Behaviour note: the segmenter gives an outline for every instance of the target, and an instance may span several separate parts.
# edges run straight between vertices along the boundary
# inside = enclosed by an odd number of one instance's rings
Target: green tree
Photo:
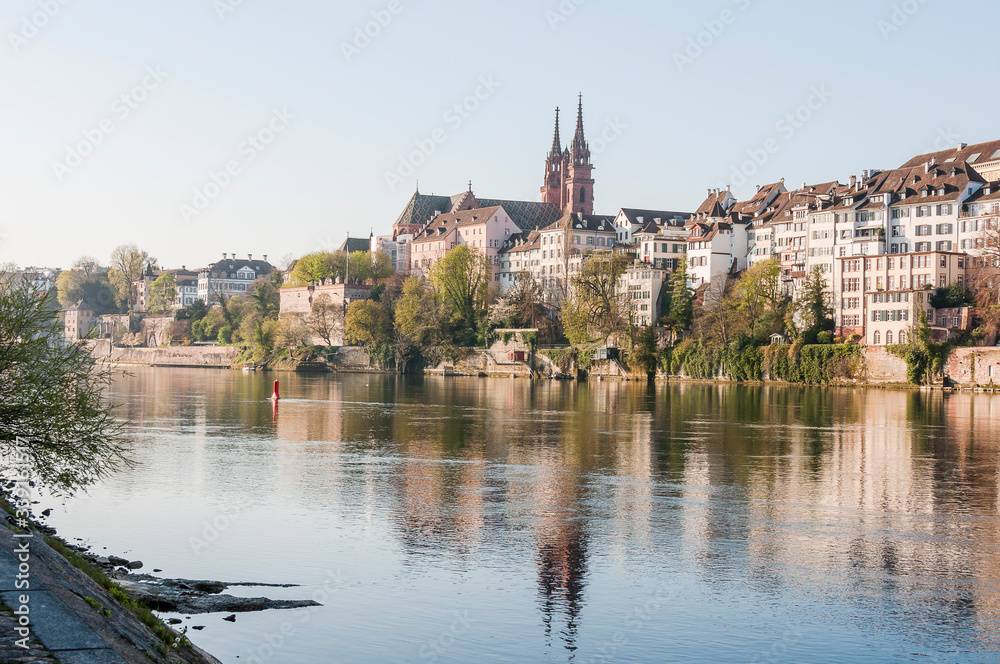
[[[686,330],[691,327],[693,320],[693,295],[688,284],[687,261],[682,259],[678,268],[670,277],[669,282],[670,287],[668,303],[664,310],[666,321],[668,325],[676,330]]]
[[[571,280],[571,293],[563,308],[563,321],[567,335],[582,336],[580,330],[586,329],[586,336],[606,342],[612,335],[625,332],[630,326],[630,311],[627,299],[621,296],[621,281],[628,265],[628,258],[624,253],[600,252],[586,258],[579,272]]]
[[[58,295],[58,301],[61,306],[65,308],[71,306],[84,298],[85,292],[85,286],[87,282],[87,277],[84,273],[73,270],[63,270],[58,276],[56,282],[56,287]]]
[[[130,442],[124,431],[123,421],[117,418],[105,398],[112,376],[110,367],[97,362],[87,350],[84,342],[66,344],[54,310],[55,303],[50,295],[39,297],[30,284],[6,274],[0,276],[0,382],[5,386],[5,397],[0,403],[0,445],[4,453],[23,458],[41,483],[56,493],[72,493],[96,482],[129,463]]]
[[[827,282],[820,268],[816,266],[805,278],[802,285],[800,295],[795,307],[795,319],[804,336],[809,341],[813,341],[818,333],[824,330],[833,329],[833,310],[832,297],[828,288]]]
[[[434,265],[431,271],[430,280],[445,307],[457,339],[460,345],[472,345],[481,323],[485,320],[492,279],[492,267],[487,256],[477,250],[466,245],[462,245],[453,249]]]
[[[529,272],[520,272],[515,278],[514,284],[494,302],[490,309],[489,318],[490,324],[495,327],[516,328],[537,328],[547,317],[547,310],[544,304],[544,294],[540,285]]]
[[[163,273],[151,283],[149,288],[148,309],[153,312],[160,312],[169,310],[175,302],[177,297],[177,285],[175,275],[168,273]]]
[[[351,303],[346,314],[345,329],[345,336],[347,341],[352,344],[368,346],[390,344],[393,338],[393,332],[392,319],[389,312],[380,304],[370,300],[360,300]]]
[[[779,309],[782,299],[780,263],[776,260],[772,259],[758,263],[743,272],[733,289],[731,295],[733,308],[745,333],[754,339],[769,322],[768,314],[774,313]]]

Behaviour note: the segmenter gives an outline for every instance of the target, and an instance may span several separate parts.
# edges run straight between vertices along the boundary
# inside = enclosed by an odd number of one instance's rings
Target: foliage
[[[570,294],[564,302],[562,318],[567,337],[574,344],[595,340],[605,341],[613,335],[627,331],[630,323],[630,313],[627,299],[620,296],[620,282],[627,269],[629,259],[624,253],[600,252],[589,255],[584,261],[580,270],[571,280]]]
[[[96,363],[82,343],[65,343],[50,295],[39,297],[28,282],[0,277],[0,382],[5,386],[5,396],[0,405],[0,446],[5,454],[16,452],[25,456],[38,480],[55,492],[71,493],[96,482],[129,462],[129,443],[121,423],[102,399],[112,377],[110,368]]]
[[[920,310],[918,317],[918,323],[914,330],[909,344],[889,347],[889,351],[904,359],[907,364],[907,375],[910,383],[916,385],[930,384],[935,376],[941,373],[953,347],[949,342],[937,343],[933,342],[933,334],[924,311]]]
[[[829,291],[827,282],[819,266],[815,266],[806,277],[802,285],[802,290],[794,309],[796,325],[808,342],[814,341],[819,332],[834,329],[832,296]]]
[[[369,347],[377,345],[387,345],[392,342],[393,334],[392,318],[384,306],[371,300],[360,300],[351,303],[346,316],[345,325],[345,338],[350,343]]]
[[[646,373],[652,380],[657,370],[658,365],[657,340],[655,329],[651,327],[633,331],[633,346],[628,358],[628,364],[632,370]]]
[[[349,279],[351,283],[361,283],[366,281],[388,278],[395,273],[389,256],[383,252],[352,252],[349,259],[344,251],[329,252],[324,251],[306,255],[298,260],[289,278],[288,286],[303,286],[320,283],[325,280],[345,282]]]
[[[127,305],[130,309],[135,303],[134,283],[140,280],[147,265],[154,265],[156,260],[146,252],[141,250],[134,244],[125,244],[115,248],[112,254],[108,273],[108,277],[113,288],[115,302],[119,306]]]
[[[800,342],[791,345],[772,345],[763,349],[764,360],[763,373],[772,378],[796,383],[823,384],[851,379],[857,375],[863,352],[859,346],[848,344],[826,345],[805,345]]]
[[[973,300],[973,295],[970,289],[964,284],[955,283],[945,288],[938,289],[934,295],[929,298],[929,302],[932,307],[937,309],[968,307]]]
[[[171,345],[190,345],[193,339],[192,324],[189,319],[176,320],[171,326],[170,333],[170,341]]]
[[[693,301],[693,295],[688,284],[687,261],[682,259],[679,267],[669,278],[669,290],[665,289],[663,312],[667,325],[677,330],[689,330],[694,320]]]
[[[89,272],[82,269],[65,270],[59,273],[56,283],[59,304],[64,308],[70,307],[81,300],[94,309],[96,313],[100,315],[114,313],[118,311],[107,274],[96,270],[91,266]]]
[[[177,294],[177,285],[175,275],[168,273],[163,273],[152,282],[149,288],[149,293],[147,302],[149,310],[155,312],[166,311],[173,305],[176,300]]]
[[[459,345],[468,346],[473,345],[480,330],[480,324],[486,321],[492,277],[492,266],[487,256],[483,253],[466,245],[461,245],[448,252],[442,259],[436,262],[431,271],[430,280],[444,308],[454,339]]]

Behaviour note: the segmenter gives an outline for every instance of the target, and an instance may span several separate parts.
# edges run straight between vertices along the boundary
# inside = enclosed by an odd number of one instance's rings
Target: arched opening
[[[585,204],[586,200],[586,191],[585,189],[581,189],[580,194],[580,202]]]

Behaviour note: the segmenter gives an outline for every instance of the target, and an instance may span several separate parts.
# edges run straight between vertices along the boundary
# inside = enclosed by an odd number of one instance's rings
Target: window
[[[952,241],[942,241],[937,243],[937,251],[952,251]]]
[[[876,331],[873,336],[873,341],[874,345],[880,345],[881,343],[881,337],[880,332]]]
[[[938,224],[936,230],[938,234],[950,234],[953,232],[954,224]]]
[[[937,216],[947,216],[952,214],[953,210],[953,206],[950,204],[946,204],[942,205],[937,205]]]
[[[931,206],[921,206],[916,208],[916,217],[927,217],[931,216]],[[926,196],[926,191],[921,193]]]
[[[916,227],[916,236],[926,236],[931,234],[932,230],[932,225],[920,225]]]
[[[899,344],[905,344],[907,343],[907,339],[906,332],[904,331],[900,331],[898,340]]]
[[[893,343],[893,335],[892,331],[888,331],[886,334],[886,344],[888,345],[892,345]]]
[[[896,219],[907,218],[910,216],[910,211],[908,207],[906,208],[897,208],[892,210],[892,219]]]

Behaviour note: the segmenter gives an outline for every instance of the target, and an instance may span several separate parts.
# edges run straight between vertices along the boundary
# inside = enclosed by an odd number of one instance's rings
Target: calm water
[[[300,588],[263,593],[276,597],[320,597],[321,609],[241,614],[234,625],[220,615],[194,616],[184,624],[206,626],[189,637],[225,662],[325,663],[330,662],[1000,662],[1000,399],[985,395],[684,385],[532,383],[523,380],[419,379],[279,375],[285,400],[272,413],[270,376],[194,370],[139,369],[116,384],[116,396],[138,436],[141,466],[58,508],[51,521],[66,537],[79,537],[177,577],[301,584]]]

